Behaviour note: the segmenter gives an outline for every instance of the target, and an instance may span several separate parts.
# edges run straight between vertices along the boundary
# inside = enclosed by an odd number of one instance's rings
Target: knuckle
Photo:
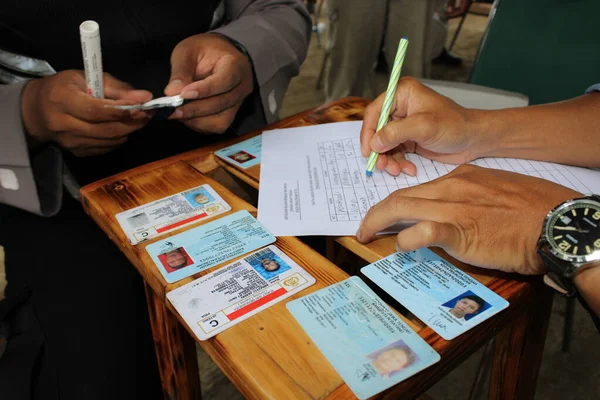
[[[440,237],[440,228],[438,224],[434,222],[430,221],[421,221],[421,234],[424,240],[428,243],[435,243]]]
[[[50,115],[46,120],[46,126],[49,131],[54,133],[62,131],[64,127],[61,118],[55,115]]]

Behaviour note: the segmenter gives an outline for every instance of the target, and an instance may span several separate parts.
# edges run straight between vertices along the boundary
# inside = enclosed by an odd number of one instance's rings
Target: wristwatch
[[[544,221],[542,233],[538,241],[537,251],[549,272],[544,277],[544,282],[564,295],[571,296],[577,293],[573,280],[576,275],[589,266],[596,265],[600,259],[600,195],[593,195],[585,197],[568,200],[556,207],[548,213]]]

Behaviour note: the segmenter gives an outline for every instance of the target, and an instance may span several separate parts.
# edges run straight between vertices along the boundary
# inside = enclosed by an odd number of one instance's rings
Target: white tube
[[[102,59],[100,39],[99,24],[94,21],[89,20],[82,23],[79,28],[80,32],[81,43],[86,81],[87,88],[90,95],[96,98],[104,98],[103,70],[102,65]]]

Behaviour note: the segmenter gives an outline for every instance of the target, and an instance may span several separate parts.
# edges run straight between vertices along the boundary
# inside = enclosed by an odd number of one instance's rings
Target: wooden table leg
[[[166,400],[194,400],[201,399],[201,389],[195,344],[192,338],[172,313],[168,310],[163,302],[146,283],[145,288],[155,348],[164,396]]]
[[[495,339],[495,347],[491,375],[489,399],[496,400],[525,400],[534,398],[537,380],[541,363],[546,336],[551,310],[553,294],[551,290],[545,287],[540,283],[539,289],[532,292],[531,305],[517,318],[508,326],[498,333]]]

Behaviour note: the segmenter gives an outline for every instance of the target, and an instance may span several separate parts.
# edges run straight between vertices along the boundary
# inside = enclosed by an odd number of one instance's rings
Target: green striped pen
[[[393,103],[402,67],[409,41],[407,38],[402,38],[399,43],[387,89],[380,116],[378,122],[376,132],[383,128],[388,121],[392,104]],[[372,150],[367,161],[366,172],[367,179],[372,176],[379,155],[380,154]]]

